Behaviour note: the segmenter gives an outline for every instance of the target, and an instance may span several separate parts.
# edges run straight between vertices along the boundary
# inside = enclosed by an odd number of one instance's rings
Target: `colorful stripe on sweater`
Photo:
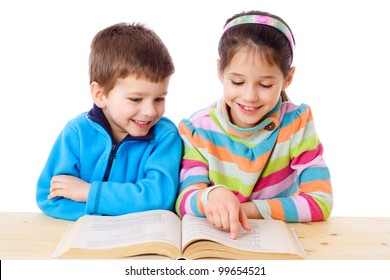
[[[189,119],[182,120],[179,124],[179,131],[184,143],[184,153],[180,178],[180,191],[176,204],[176,211],[179,216],[190,214],[204,217],[204,206],[207,199],[208,191],[216,185],[222,185],[233,191],[241,202],[253,201],[264,218],[269,219],[278,219],[290,222],[321,221],[328,218],[331,212],[333,204],[332,190],[329,171],[323,158],[323,148],[317,136],[310,108],[304,104],[298,106],[289,102],[279,103],[258,126],[248,129],[239,128],[230,123],[224,102],[221,100],[209,107],[196,113]]]

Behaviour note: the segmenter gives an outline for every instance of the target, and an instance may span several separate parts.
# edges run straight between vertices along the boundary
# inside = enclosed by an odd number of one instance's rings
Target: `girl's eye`
[[[129,98],[130,101],[137,103],[142,101],[142,99],[140,98]]]
[[[266,88],[271,88],[273,85],[272,84],[268,85],[264,84],[260,84],[261,87]]]
[[[244,84],[244,82],[238,82],[231,80],[233,81],[231,81],[233,85],[238,86]]]

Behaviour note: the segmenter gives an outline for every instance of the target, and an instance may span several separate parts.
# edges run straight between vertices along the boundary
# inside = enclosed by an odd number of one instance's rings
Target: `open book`
[[[54,258],[91,259],[102,258],[100,259],[133,257],[162,256],[172,259],[300,259],[307,258],[302,246],[295,234],[285,222],[276,220],[250,220],[252,229],[249,233],[241,228],[236,240],[230,239],[230,233],[217,228],[210,224],[206,218],[201,218],[190,215],[185,215],[182,220],[172,212],[164,210],[149,211],[118,216],[95,216],[87,215],[82,217],[68,227],[52,257]]]

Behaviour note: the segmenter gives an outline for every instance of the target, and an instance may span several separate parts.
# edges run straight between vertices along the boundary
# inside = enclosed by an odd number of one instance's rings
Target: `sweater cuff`
[[[271,212],[268,203],[267,203],[263,200],[254,200],[251,202],[254,202],[257,208],[261,215],[262,215],[263,219],[272,219]]]
[[[210,187],[209,187],[202,193],[201,197],[201,201],[204,207],[207,205],[208,201],[208,196],[211,191],[215,189],[221,187],[225,187],[223,188],[229,189],[226,186],[222,185],[215,185]]]

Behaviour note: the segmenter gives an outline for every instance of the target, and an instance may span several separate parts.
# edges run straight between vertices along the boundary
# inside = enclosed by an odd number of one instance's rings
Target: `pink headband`
[[[290,30],[285,24],[278,20],[272,17],[263,15],[245,15],[236,18],[227,23],[222,33],[222,34],[221,38],[225,33],[226,31],[235,26],[243,24],[259,24],[271,26],[277,29],[283,33],[288,40],[289,41],[292,53],[294,52],[294,45],[295,47],[294,40],[292,34]]]

